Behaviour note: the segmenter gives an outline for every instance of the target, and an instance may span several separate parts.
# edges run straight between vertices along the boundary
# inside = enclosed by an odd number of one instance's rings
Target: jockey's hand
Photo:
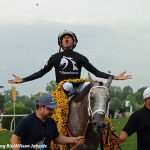
[[[79,144],[83,144],[85,141],[85,137],[83,136],[77,136],[79,137],[74,137],[74,143]]]
[[[121,73],[116,76],[114,76],[114,80],[123,80],[132,79],[132,75],[125,75],[126,73],[126,71],[125,71]]]
[[[23,79],[21,77],[17,76],[14,74],[12,75],[15,79],[8,80],[8,83],[12,84],[16,84],[24,82],[23,81]]]

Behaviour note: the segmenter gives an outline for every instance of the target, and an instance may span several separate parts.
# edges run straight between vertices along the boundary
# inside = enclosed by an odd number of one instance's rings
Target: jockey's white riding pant
[[[63,89],[68,92],[71,92],[73,89],[73,84],[69,82],[65,82],[63,85]]]
[[[72,83],[69,82],[65,82],[63,85],[63,89],[68,92],[69,92],[73,91],[73,87],[74,88]],[[81,91],[91,82],[83,82],[85,83],[81,83],[80,91]]]

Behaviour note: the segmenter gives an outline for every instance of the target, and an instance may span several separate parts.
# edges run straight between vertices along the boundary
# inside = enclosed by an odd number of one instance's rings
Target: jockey
[[[118,75],[117,76],[108,74],[100,71],[93,66],[85,56],[79,53],[74,51],[74,49],[76,46],[78,41],[77,36],[73,32],[64,30],[66,31],[59,34],[58,38],[59,52],[56,53],[51,56],[47,62],[47,64],[40,70],[24,78],[18,76],[13,74],[14,79],[8,80],[8,83],[14,84],[15,82],[16,84],[34,80],[41,77],[47,73],[54,67],[55,69],[56,82],[58,83],[61,81],[69,79],[80,79],[81,71],[82,67],[83,67],[88,71],[95,75],[97,77],[108,79],[111,75],[114,80],[124,80],[133,78],[130,76],[132,75],[126,75],[126,72],[123,72]],[[78,84],[66,82],[63,86],[64,91],[68,93],[72,92],[74,88],[78,86]]]

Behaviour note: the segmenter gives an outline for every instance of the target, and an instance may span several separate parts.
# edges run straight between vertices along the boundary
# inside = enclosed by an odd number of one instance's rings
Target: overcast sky
[[[75,32],[78,38],[79,42],[75,50],[87,56],[92,64],[100,70],[106,72],[109,70],[115,75],[123,71],[127,71],[128,73],[133,75],[133,79],[125,81],[113,81],[112,85],[117,85],[123,87],[129,84],[135,91],[138,89],[145,86],[149,86],[150,84],[149,76],[150,72],[149,68],[150,46],[150,0],[71,0],[54,0],[56,1],[48,0],[0,0],[0,61],[0,84],[5,86],[1,91],[10,89],[12,85],[8,84],[7,80],[12,78],[13,73],[22,77],[24,77],[39,70],[44,66],[51,55],[58,51],[57,38],[59,33],[66,29]],[[54,69],[53,70],[40,79],[33,81],[17,85],[17,89],[20,93],[20,95],[29,95],[34,94],[40,91],[44,91],[47,83],[52,80],[55,80]],[[87,77],[87,71],[83,69],[82,77]],[[98,79],[93,75],[91,76],[95,79]]]

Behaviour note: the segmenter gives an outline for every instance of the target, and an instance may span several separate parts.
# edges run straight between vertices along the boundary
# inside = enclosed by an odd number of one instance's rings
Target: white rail
[[[3,117],[13,117],[11,121],[10,128],[10,130],[11,132],[15,129],[15,117],[22,117],[27,115],[29,114],[14,114],[16,115],[12,114],[14,115],[0,115],[0,128],[2,128],[2,123]],[[13,122],[14,124],[14,128],[13,130]]]

